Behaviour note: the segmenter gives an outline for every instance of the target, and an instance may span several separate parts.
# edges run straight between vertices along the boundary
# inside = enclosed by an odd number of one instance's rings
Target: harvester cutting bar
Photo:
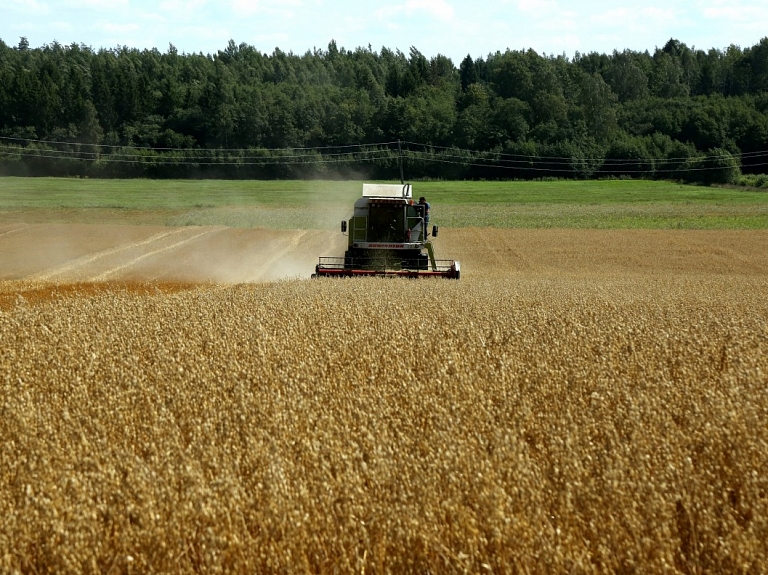
[[[362,267],[356,268],[350,266],[350,262],[341,257],[321,257],[313,277],[348,277],[371,276],[385,276],[415,278],[428,277],[440,277],[450,279],[460,279],[460,263],[453,260],[435,260],[435,265],[426,269],[394,268]]]

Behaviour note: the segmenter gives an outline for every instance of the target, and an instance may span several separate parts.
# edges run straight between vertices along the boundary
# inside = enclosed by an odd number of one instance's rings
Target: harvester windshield
[[[369,204],[368,227],[368,236],[376,241],[385,242],[404,242],[406,233],[405,222],[405,206],[402,204],[380,203],[372,202]]]

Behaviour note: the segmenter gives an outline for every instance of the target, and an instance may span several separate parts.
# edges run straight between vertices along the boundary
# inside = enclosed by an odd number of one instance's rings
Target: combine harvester
[[[452,279],[460,279],[460,265],[458,261],[448,260],[436,260],[427,228],[428,217],[426,204],[414,203],[411,184],[363,184],[363,196],[355,202],[353,216],[347,221],[341,221],[341,231],[348,235],[348,248],[343,257],[320,257],[313,277],[394,276],[414,278],[421,277],[440,277]],[[432,227],[431,238],[439,235],[437,226]]]

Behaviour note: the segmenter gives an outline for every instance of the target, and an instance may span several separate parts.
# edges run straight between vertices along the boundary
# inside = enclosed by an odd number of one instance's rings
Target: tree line
[[[532,50],[509,50],[474,59],[469,55],[457,64],[443,54],[428,58],[413,46],[410,51],[339,48],[336,43],[299,55],[275,49],[270,55],[234,40],[216,54],[180,54],[172,44],[165,53],[124,47],[94,50],[88,46],[51,44],[32,49],[24,37],[13,48],[0,40],[0,173],[108,177],[216,177],[239,178],[326,177],[338,175],[394,179],[403,160],[407,178],[657,177],[697,181],[732,181],[740,173],[764,173],[768,155],[768,37],[752,47],[700,50],[673,39],[652,53],[626,50],[609,54],[542,55]]]

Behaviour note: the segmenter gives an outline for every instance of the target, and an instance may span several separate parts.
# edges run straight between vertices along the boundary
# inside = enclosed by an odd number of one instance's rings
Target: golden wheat
[[[466,281],[319,280],[158,290],[125,286],[52,288],[47,300],[29,286],[9,284],[3,290],[14,295],[0,310],[0,572],[477,572],[481,573],[702,572],[761,572],[768,564],[768,282],[764,277],[658,275],[632,277],[470,278]]]

